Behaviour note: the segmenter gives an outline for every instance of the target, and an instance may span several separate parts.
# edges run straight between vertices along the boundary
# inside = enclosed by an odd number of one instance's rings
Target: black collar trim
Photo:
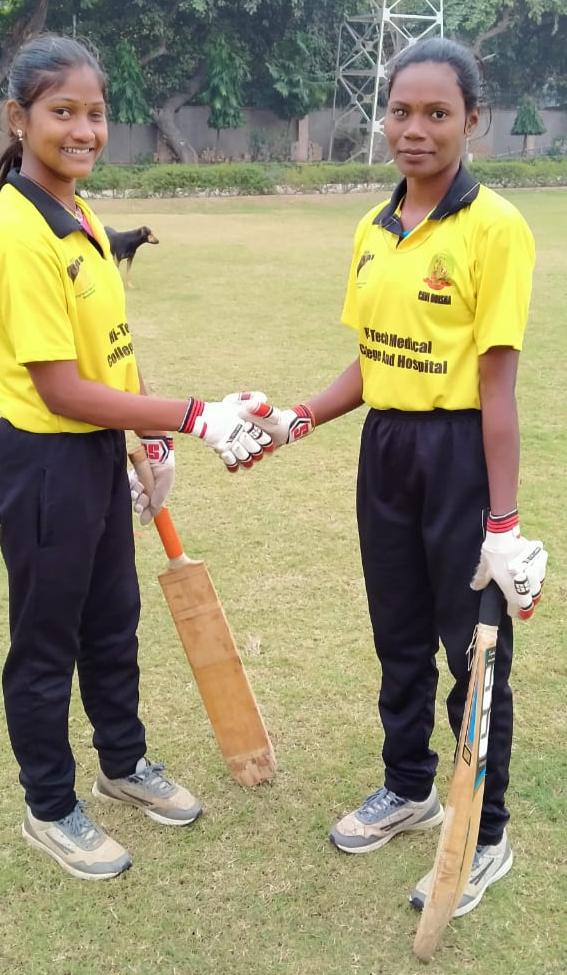
[[[52,231],[58,238],[62,239],[77,231],[80,227],[74,217],[60,204],[39,186],[16,170],[10,170],[6,181],[13,186],[27,199],[31,202],[44,218]],[[88,234],[89,239],[103,257],[102,248],[92,236]]]
[[[475,180],[462,164],[445,196],[429,216],[428,220],[441,220],[470,205],[477,198],[481,183]],[[399,237],[403,231],[400,218],[396,211],[407,191],[407,182],[405,178],[396,186],[389,202],[374,219],[373,223],[381,226]]]

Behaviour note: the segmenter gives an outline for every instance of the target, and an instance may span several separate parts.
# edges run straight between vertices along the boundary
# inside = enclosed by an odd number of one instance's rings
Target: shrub
[[[108,191],[121,196],[126,192],[143,197],[203,194],[223,194],[260,195],[278,192],[278,188],[287,187],[296,192],[324,192],[335,186],[345,190],[376,185],[391,188],[401,177],[394,165],[350,163],[258,163],[223,163],[204,165],[159,164],[150,166],[117,166],[106,164],[97,166],[87,180],[82,181],[82,188],[95,195]],[[522,161],[480,161],[469,164],[470,172],[489,187],[567,186],[567,159],[563,157],[546,156]]]
[[[517,161],[496,161],[474,162],[469,167],[471,171],[481,182],[494,187],[518,187],[567,185],[567,165],[565,161],[547,157],[540,157],[536,159]]]

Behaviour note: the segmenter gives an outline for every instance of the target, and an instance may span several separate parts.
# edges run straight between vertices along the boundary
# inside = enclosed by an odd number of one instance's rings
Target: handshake
[[[249,469],[262,458],[284,444],[295,442],[311,433],[315,426],[315,418],[309,407],[303,405],[282,411],[268,403],[265,393],[255,391],[228,394],[222,401],[209,403],[190,398],[179,432],[196,436],[215,451],[230,472]],[[146,450],[154,479],[154,490],[149,498],[134,470],[129,474],[130,489],[135,511],[143,525],[147,525],[163,506],[174,481],[175,469],[173,442],[172,437],[161,436],[143,438],[142,443]]]
[[[262,458],[264,453],[271,453],[276,448],[306,436],[314,429],[315,419],[311,410],[303,405],[282,411],[267,403],[267,397],[262,391],[230,393],[219,403],[203,403],[199,401],[191,401],[179,432],[195,434],[218,453],[230,472],[236,472],[241,467],[246,469]]]

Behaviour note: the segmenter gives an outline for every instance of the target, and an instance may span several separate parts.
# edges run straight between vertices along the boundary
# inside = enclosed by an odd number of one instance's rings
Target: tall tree
[[[324,71],[325,54],[315,33],[298,32],[294,37],[275,43],[266,62],[266,67],[272,82],[272,92],[268,99],[277,114],[286,119],[300,119],[323,105],[331,93],[334,79],[330,71]]]
[[[251,76],[248,61],[248,52],[242,43],[231,42],[225,34],[219,33],[209,38],[204,50],[204,57],[206,64],[206,75],[199,99],[211,109],[207,124],[217,132],[217,146],[221,129],[239,128],[245,121],[242,109],[244,100],[244,86]]]
[[[541,96],[543,91],[551,103],[560,104],[567,102],[567,61],[565,57],[565,39],[567,35],[567,0],[478,0],[473,4],[466,0],[445,0],[445,27],[448,34],[466,42],[486,61],[487,80],[492,103],[505,107],[516,106],[523,93]]]
[[[37,34],[44,26],[48,10],[48,0],[0,0],[0,82],[7,76],[11,62],[18,48],[24,42]]]
[[[191,101],[200,88],[204,74],[201,52],[207,37],[207,30],[217,4],[224,0],[124,0],[120,4],[113,0],[50,0],[47,23],[50,29],[61,30],[68,28],[70,7],[75,7],[77,32],[94,41],[101,53],[103,61],[112,73],[119,67],[122,71],[122,81],[127,83],[137,102],[128,108],[153,120],[176,158],[183,162],[195,162],[196,154],[177,125],[176,112],[185,104]],[[119,119],[125,107],[124,99],[116,85],[110,85],[111,116]],[[118,42],[133,56],[116,65],[116,54]],[[137,83],[143,77],[143,86]]]
[[[235,122],[243,105],[273,106],[284,117],[292,118],[315,108],[325,97],[325,82],[334,76],[339,27],[345,18],[372,9],[369,0],[121,0],[0,0],[0,82],[5,76],[9,62],[20,43],[46,25],[50,29],[87,35],[99,48],[111,76],[110,94],[113,117],[129,121],[152,117],[176,158],[186,163],[197,157],[178,126],[178,110],[208,90],[212,117],[223,125]],[[544,91],[549,99],[567,98],[567,66],[565,58],[565,37],[567,33],[567,0],[456,0],[445,0],[445,33],[470,43],[481,55],[494,55],[486,62],[492,101],[517,105],[522,92]],[[225,38],[222,80],[218,74],[211,88],[216,38]],[[242,65],[249,65],[250,75],[248,82]]]
[[[106,59],[106,67],[109,77],[109,97],[114,107],[114,121],[131,124],[143,124],[149,121],[149,115],[147,102],[146,81],[141,63],[132,44],[126,39],[122,38],[113,50],[108,52]]]

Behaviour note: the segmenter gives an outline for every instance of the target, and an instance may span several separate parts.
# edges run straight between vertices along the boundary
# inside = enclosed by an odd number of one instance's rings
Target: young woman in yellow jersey
[[[512,617],[530,615],[540,595],[547,555],[540,542],[530,542],[520,535],[517,507],[519,440],[515,387],[518,358],[527,317],[534,260],[533,237],[518,211],[504,199],[476,182],[460,164],[467,140],[479,120],[480,78],[476,60],[466,49],[448,40],[431,39],[406,49],[394,62],[384,129],[393,158],[404,177],[389,201],[372,209],[358,225],[342,320],[358,332],[359,356],[329,388],[302,406],[282,411],[259,401],[247,414],[269,432],[277,446],[301,439],[316,427],[364,404],[370,407],[362,432],[357,491],[357,512],[362,560],[375,643],[382,670],[379,707],[384,733],[384,784],[334,826],[329,837],[339,849],[355,854],[377,849],[399,832],[436,827],[444,817],[434,783],[438,757],[430,748],[438,674],[434,658],[442,641],[455,683],[446,703],[451,727],[458,736],[468,684],[467,651],[478,617],[480,590],[494,578],[503,592],[504,612],[497,651],[485,791],[479,839],[471,877],[456,914],[474,909],[487,887],[510,870],[512,855],[505,828],[509,817],[505,804],[512,736],[512,695],[508,681],[512,658]],[[411,894],[412,904],[421,908],[428,888],[425,877]],[[516,592],[514,576],[527,571],[529,593]]]
[[[138,805],[161,824],[184,825],[193,822],[202,810],[197,798],[162,774],[164,766],[147,760],[144,727],[138,716],[137,631],[139,607],[131,515],[131,489],[142,521],[146,524],[163,504],[173,479],[173,446],[168,430],[196,435],[217,452],[230,470],[251,466],[270,445],[269,436],[239,418],[236,404],[208,403],[193,398],[161,399],[145,395],[127,323],[123,288],[102,224],[75,191],[76,180],[88,176],[107,141],[105,75],[94,54],[74,39],[43,35],[23,46],[12,65],[6,109],[13,140],[0,160],[0,544],[8,572],[11,643],[2,675],[7,724],[27,801],[22,833],[29,843],[47,852],[75,877],[99,880],[119,874],[131,865],[129,853],[87,817],[74,791],[75,764],[68,737],[68,712],[75,665],[85,710],[93,726],[100,771],[93,789],[96,797]],[[135,479],[128,485],[124,429],[140,432],[154,471],[155,490],[149,499]]]

